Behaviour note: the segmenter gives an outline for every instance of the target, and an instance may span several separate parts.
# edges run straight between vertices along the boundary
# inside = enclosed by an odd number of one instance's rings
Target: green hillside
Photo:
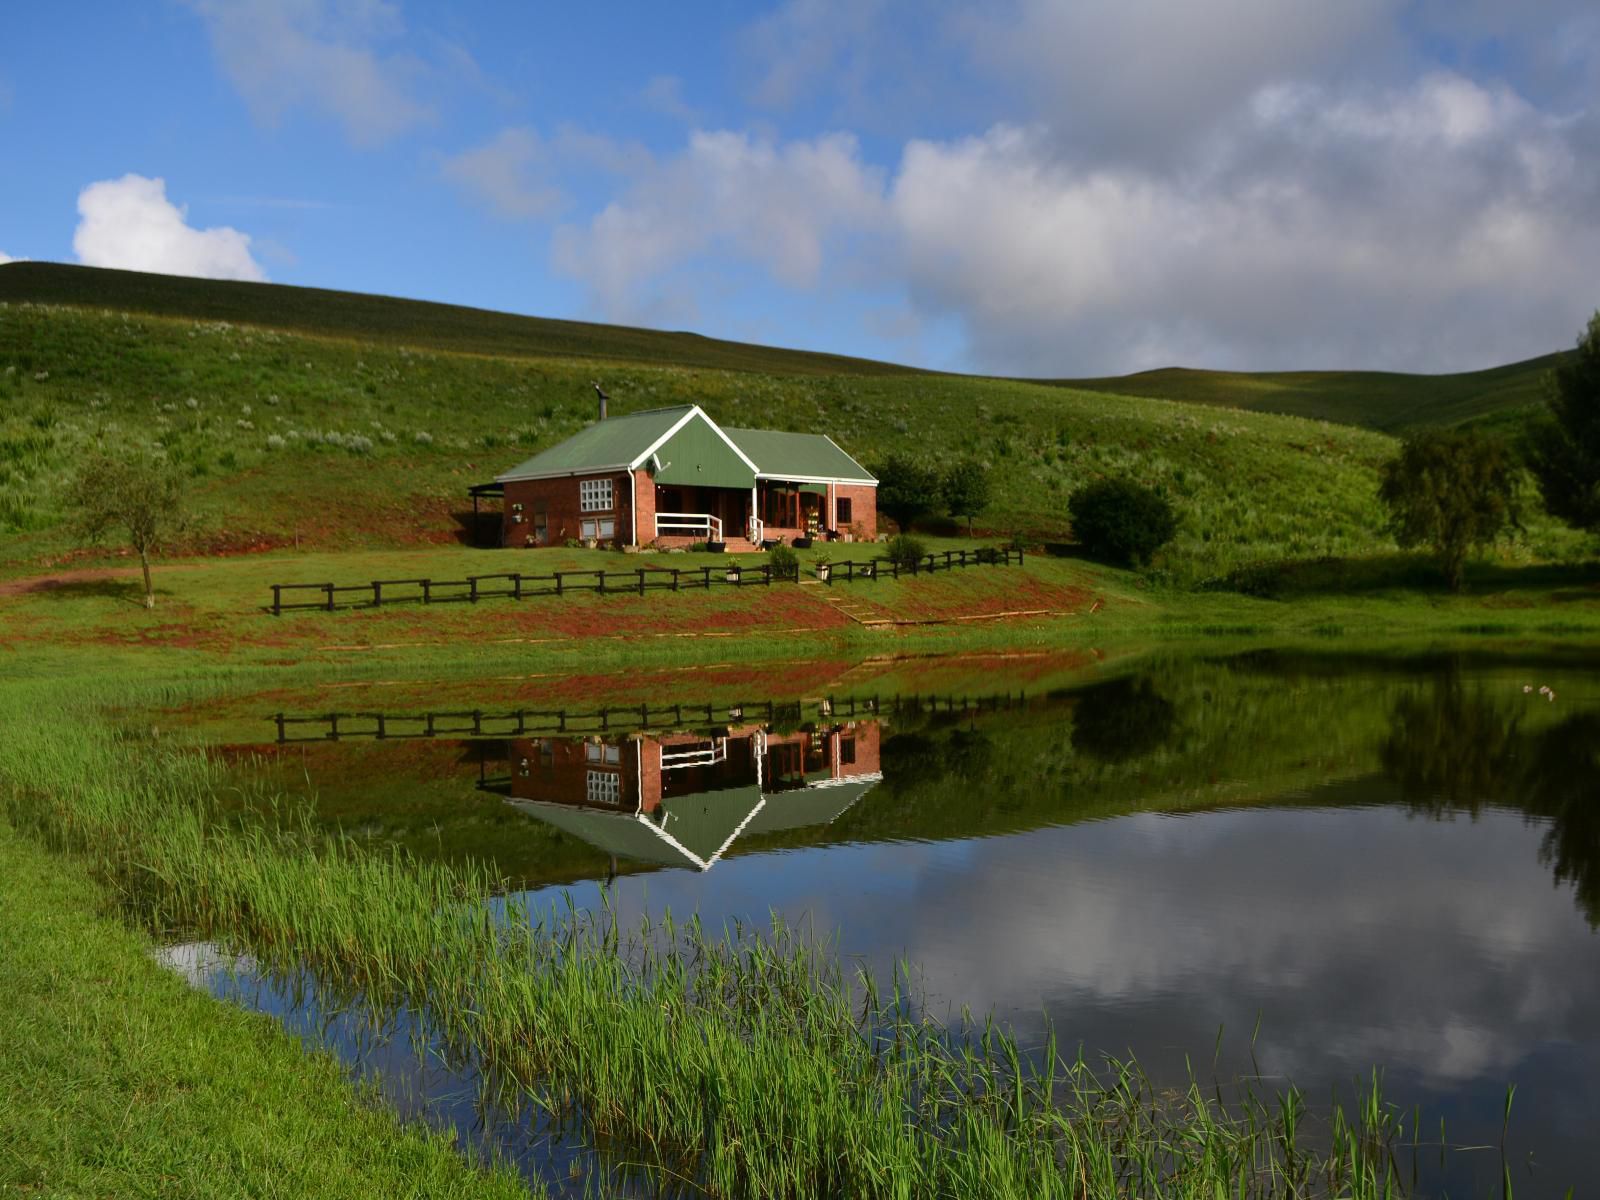
[[[1395,432],[1422,425],[1517,419],[1526,410],[1543,402],[1545,374],[1564,356],[1556,353],[1477,372],[1437,375],[1366,371],[1228,372],[1169,367],[1124,376],[1051,381],[1073,389],[1151,397],[1222,407],[1300,416]]]
[[[591,380],[603,380],[616,413],[693,401],[728,425],[828,433],[867,464],[899,450],[944,464],[970,454],[991,465],[996,488],[978,529],[1048,540],[1065,538],[1068,493],[1096,476],[1129,475],[1166,490],[1184,514],[1179,536],[1155,563],[1156,575],[1186,584],[1218,579],[1256,562],[1369,554],[1391,549],[1375,499],[1376,466],[1394,450],[1387,435],[1326,422],[1016,381],[911,373],[848,360],[834,373],[818,373],[826,358],[670,335],[569,324],[268,285],[239,285],[18,263],[0,268],[0,567],[14,574],[69,551],[63,496],[74,466],[91,447],[155,445],[191,476],[203,527],[186,549],[199,552],[294,546],[338,549],[456,541],[467,489],[582,428],[596,416]],[[1570,538],[1536,523],[1517,556],[1560,554]],[[663,358],[697,345],[744,358],[745,370]],[[427,340],[421,315],[438,310],[452,321]]]
[[[729,342],[693,334],[532,317],[439,303],[284,285],[209,280],[39,262],[0,264],[0,302],[62,305],[264,326],[326,337],[386,342],[421,349],[510,357],[552,357],[793,374],[920,374],[916,369],[843,356]]]

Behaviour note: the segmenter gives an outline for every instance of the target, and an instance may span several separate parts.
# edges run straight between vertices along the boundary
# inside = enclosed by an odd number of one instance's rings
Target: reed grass
[[[922,1015],[903,972],[884,982],[846,974],[828,947],[778,923],[769,931],[705,930],[695,921],[624,931],[607,912],[506,910],[486,869],[417,863],[398,853],[372,853],[292,824],[272,829],[229,812],[216,799],[222,776],[207,757],[106,726],[93,714],[94,690],[67,699],[36,683],[1,693],[0,798],[11,823],[86,864],[148,927],[221,941],[286,976],[301,972],[378,1009],[406,1007],[524,1099],[607,1144],[622,1144],[660,1180],[684,1179],[709,1196],[1190,1198],[1319,1196],[1357,1199],[1401,1194],[1393,1150],[1421,1126],[1384,1103],[1376,1076],[1351,1111],[1334,1106],[1314,1122],[1298,1094],[1201,1087],[1162,1092],[1131,1062],[1094,1063],[1062,1054],[1055,1038],[1031,1048],[988,1020],[947,1027]]]

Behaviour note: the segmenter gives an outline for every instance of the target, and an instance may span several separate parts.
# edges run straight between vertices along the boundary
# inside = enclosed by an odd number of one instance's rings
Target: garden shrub
[[[920,539],[908,534],[899,534],[889,540],[886,547],[886,554],[888,561],[903,569],[914,569],[928,556],[926,546]]]
[[[795,550],[786,545],[779,544],[772,547],[767,553],[767,562],[775,578],[786,579],[797,579],[799,570],[799,558]]]
[[[1165,497],[1146,487],[1126,479],[1105,479],[1084,486],[1071,495],[1068,506],[1074,536],[1092,558],[1136,565],[1146,562],[1155,551],[1172,539],[1177,529],[1177,514]]]

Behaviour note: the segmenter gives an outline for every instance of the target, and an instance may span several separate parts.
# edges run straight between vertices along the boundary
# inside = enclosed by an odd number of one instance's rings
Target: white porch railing
[[[703,744],[671,751],[663,750],[661,757],[661,767],[663,771],[679,769],[696,766],[708,766],[725,761],[727,757],[726,738],[718,738],[707,744]]]
[[[698,513],[657,513],[655,519],[656,535],[701,537],[707,540],[719,542],[723,541],[723,527],[720,519],[709,514]]]
[[[752,513],[749,519],[748,532],[748,540],[754,545],[759,547],[764,539],[764,525],[761,519]]]

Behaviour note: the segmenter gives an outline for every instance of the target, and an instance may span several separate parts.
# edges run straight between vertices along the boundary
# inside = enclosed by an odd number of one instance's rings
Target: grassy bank
[[[782,932],[730,942],[690,927],[634,944],[603,922],[556,915],[538,925],[499,921],[482,871],[369,854],[306,832],[273,832],[233,821],[217,804],[214,764],[115,733],[96,716],[99,704],[137,700],[136,689],[88,689],[68,699],[48,684],[15,684],[0,697],[0,714],[15,734],[0,744],[0,780],[9,817],[39,840],[80,861],[145,925],[228,942],[285,974],[304,969],[371,1002],[425,1012],[442,1038],[483,1060],[527,1098],[662,1170],[697,1179],[715,1196],[986,1196],[1049,1197],[1374,1196],[1394,1194],[1387,1145],[1404,1131],[1375,1093],[1352,1112],[1309,1115],[1297,1094],[1245,1097],[1226,1111],[1208,1088],[1157,1096],[1130,1063],[1092,1068],[1045,1049],[1032,1054],[989,1026],[952,1032],[919,1018],[900,991],[851,985],[828,956]]]
[[[78,863],[47,853],[0,820],[0,994],[6,995],[7,1033],[0,1047],[0,1195],[212,1197],[513,1197],[527,1194],[515,1176],[475,1171],[459,1157],[448,1139],[398,1127],[391,1115],[355,1096],[330,1057],[308,1055],[270,1020],[215,1003],[155,963],[148,939],[103,915],[106,895]]]

